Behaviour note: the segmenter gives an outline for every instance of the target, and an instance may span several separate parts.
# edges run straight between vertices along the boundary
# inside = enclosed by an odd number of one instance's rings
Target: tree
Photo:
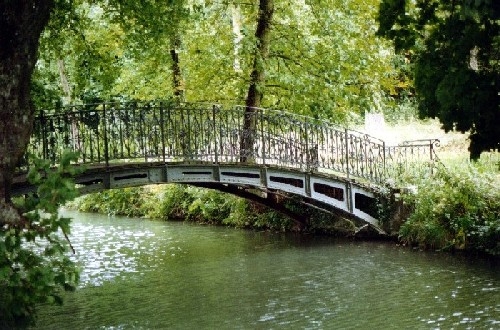
[[[59,59],[63,59],[68,83],[75,102],[81,102],[81,95],[90,91],[106,100],[117,96],[126,99],[150,99],[177,96],[190,102],[216,102],[226,104],[245,104],[251,84],[251,77],[260,44],[255,33],[259,16],[259,2],[194,0],[155,2],[120,1],[116,0],[93,2],[75,0],[73,14],[57,15],[58,21],[71,22],[71,29],[48,29],[42,41],[41,57],[36,74],[38,91],[47,99],[58,91],[65,99],[67,94],[61,87]],[[375,36],[376,28],[375,20],[378,0],[315,0],[292,3],[274,0],[274,8],[267,59],[259,62],[265,66],[265,79],[260,88],[266,94],[261,100],[261,107],[277,108],[343,123],[370,110],[383,111],[390,108],[392,101],[389,96],[398,82],[398,74],[392,66],[392,53],[389,42]],[[69,25],[55,21],[53,27]]]
[[[35,86],[43,86],[44,88],[37,88],[32,95],[34,102],[42,109],[51,108],[50,104],[67,103],[76,103],[91,99],[104,99],[108,100],[113,96],[112,91],[120,74],[123,61],[123,49],[122,45],[123,33],[119,25],[106,19],[103,9],[94,3],[90,4],[84,0],[73,0],[71,3],[64,1],[58,3],[46,29],[42,34],[40,42],[39,56],[34,77]],[[54,99],[48,102],[40,102],[49,90],[58,93],[60,100]],[[55,96],[53,92],[48,95]]]
[[[246,102],[243,126],[243,130],[240,143],[240,150],[241,154],[240,159],[243,163],[253,158],[252,153],[256,132],[257,108],[261,106],[265,81],[266,67],[265,63],[268,57],[270,44],[270,34],[274,8],[274,0],[259,0],[259,12],[257,21],[257,25],[255,33],[256,45],[254,61],[250,78],[250,82]]]
[[[78,158],[75,153],[64,153],[59,167],[54,171],[49,160],[34,160],[34,164],[28,175],[28,180],[38,187],[36,195],[32,195],[17,201],[14,217],[16,222],[9,221],[7,210],[2,210],[0,216],[0,328],[15,328],[33,324],[36,317],[36,306],[41,303],[62,303],[61,292],[75,289],[79,278],[78,268],[66,252],[71,248],[68,237],[70,230],[70,218],[62,217],[58,214],[59,207],[67,201],[76,197],[77,191],[74,183],[70,177],[77,173],[77,168],[72,167],[70,163]]]
[[[123,44],[124,56],[129,61],[137,61],[136,66],[122,69],[124,75],[131,70],[143,75],[138,78],[144,81],[144,75],[147,73],[149,82],[153,80],[162,81],[165,74],[171,74],[171,86],[164,85],[157,89],[162,98],[171,93],[177,99],[182,101],[185,97],[184,92],[185,90],[181,59],[179,54],[181,49],[185,22],[189,20],[190,12],[185,0],[174,0],[155,2],[121,1],[111,0],[102,4],[102,8],[108,13],[107,15],[110,20],[119,24],[124,32]],[[137,66],[141,67],[141,70],[136,70]],[[123,91],[129,94],[130,91]]]
[[[7,204],[10,200],[10,187],[15,166],[25,150],[30,137],[34,111],[30,98],[30,87],[31,77],[37,58],[37,53],[40,34],[48,22],[54,2],[50,0],[42,0],[16,1],[2,0],[0,4],[0,119],[0,211],[8,208]]]
[[[0,327],[5,328],[29,324],[34,321],[34,310],[37,303],[50,301],[59,303],[58,289],[74,289],[78,276],[74,264],[64,255],[65,245],[56,233],[61,229],[65,236],[69,231],[69,219],[59,218],[56,208],[68,198],[73,197],[76,191],[69,181],[63,177],[73,156],[66,157],[58,172],[53,175],[49,174],[49,161],[40,162],[29,175],[33,183],[39,184],[38,197],[27,198],[24,204],[14,206],[11,200],[10,188],[16,164],[25,151],[31,133],[34,115],[34,108],[30,100],[31,77],[35,66],[40,35],[48,22],[52,10],[55,4],[52,0],[14,1],[0,1],[0,173]],[[42,177],[41,172],[46,172],[46,178]]]
[[[484,0],[431,0],[427,1],[385,0],[380,3],[379,16],[379,34],[393,40],[397,51],[406,53],[412,59],[416,93],[419,104],[419,114],[423,117],[438,117],[446,131],[457,130],[470,133],[470,159],[478,159],[483,151],[500,148],[500,2]]]
[[[269,68],[266,95],[266,106],[278,106],[305,114],[345,124],[351,119],[370,111],[385,111],[390,103],[389,93],[396,83],[392,62],[392,54],[389,42],[376,36],[376,24],[377,0],[311,0],[304,2],[277,2],[275,20],[273,24],[272,50],[269,56]]]

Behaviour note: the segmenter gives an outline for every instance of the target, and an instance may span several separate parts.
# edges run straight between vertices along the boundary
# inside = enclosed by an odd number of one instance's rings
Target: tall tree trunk
[[[253,150],[255,141],[257,118],[257,108],[260,107],[263,95],[263,90],[265,79],[265,62],[268,58],[270,39],[270,34],[272,18],[274,10],[274,0],[260,0],[257,26],[255,34],[257,46],[253,65],[253,69],[250,78],[250,84],[247,96],[242,135],[240,145],[240,162],[250,162],[254,160]]]
[[[50,17],[50,12],[54,5],[53,0],[30,0],[16,1],[2,0],[0,4],[0,218],[3,215],[10,200],[10,187],[12,182],[13,172],[18,161],[25,151],[31,134],[34,115],[34,110],[30,100],[30,89],[31,77],[37,58],[37,52],[40,36]]]
[[[57,60],[58,70],[59,70],[60,82],[65,96],[64,97],[64,103],[65,105],[74,103],[72,101],[71,88],[69,84],[66,72],[64,61],[61,57]]]
[[[63,105],[68,105],[73,104],[72,94],[71,89],[66,72],[65,64],[63,58],[58,58],[57,63],[59,72],[60,80],[61,85],[64,93],[63,101]],[[72,142],[74,151],[81,151],[81,143],[78,125],[78,121],[75,115],[70,116],[71,122],[71,126],[72,136],[76,138]]]
[[[243,38],[243,35],[241,31],[241,13],[240,8],[238,4],[231,4],[230,8],[231,12],[231,16],[233,36],[234,48],[233,53],[234,57],[233,66],[234,70],[239,73],[241,72],[240,55],[239,56],[241,46],[241,42]]]
[[[181,38],[177,30],[172,37],[170,42],[171,46],[170,55],[171,55],[172,63],[171,69],[172,69],[173,86],[174,90],[174,96],[181,102],[184,98],[184,86],[182,78],[182,74],[179,57],[178,51],[181,45]]]

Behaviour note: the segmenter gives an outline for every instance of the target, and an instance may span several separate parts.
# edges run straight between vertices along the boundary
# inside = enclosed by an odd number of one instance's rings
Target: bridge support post
[[[260,182],[262,186],[266,188],[268,187],[267,176],[267,169],[265,167],[260,169]]]
[[[105,165],[107,169],[109,166],[109,158],[108,141],[107,132],[106,109],[106,105],[107,104],[103,103],[103,131],[104,147],[104,151]]]
[[[349,137],[348,130],[346,127],[345,132],[345,158],[346,168],[346,172],[345,172],[348,179],[349,179],[350,174],[349,171],[350,162],[349,164]]]
[[[354,197],[352,187],[352,183],[348,182],[346,184],[346,200],[349,213],[353,214],[354,210]]]
[[[215,156],[214,154],[215,159],[214,160],[216,164],[219,164],[218,156],[218,152],[217,133],[216,117],[217,111],[217,105],[214,104],[212,108],[212,120],[213,124],[214,144],[214,150]]]
[[[161,139],[162,155],[163,163],[167,162],[166,161],[165,142],[165,134],[164,119],[164,115],[163,102],[160,102],[159,106],[160,114],[160,131]]]
[[[311,185],[311,180],[310,175],[309,173],[305,173],[305,193],[307,197],[311,197],[311,190],[312,192]]]
[[[218,182],[220,182],[220,166],[216,165],[215,166],[214,165],[212,169],[213,177],[213,181]]]
[[[111,185],[111,173],[108,171],[107,170],[105,174],[104,172],[103,182],[102,182],[104,189],[110,189]]]

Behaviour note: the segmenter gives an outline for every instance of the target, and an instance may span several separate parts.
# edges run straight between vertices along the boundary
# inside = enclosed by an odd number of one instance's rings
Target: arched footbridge
[[[215,105],[155,101],[150,102],[107,103],[75,105],[55,110],[38,111],[28,153],[51,161],[54,165],[58,164],[63,151],[67,149],[79,152],[79,163],[86,169],[74,179],[82,194],[107,189],[162,183],[182,183],[217,189],[261,201],[269,200],[269,194],[281,193],[300,197],[310,206],[333,210],[371,225],[381,231],[377,215],[377,199],[386,183],[395,173],[417,164],[427,166],[436,160],[434,147],[437,141],[430,140],[406,142],[396,146],[387,146],[383,141],[359,132],[342,128],[321,120],[280,111],[239,106],[227,107]],[[13,195],[20,195],[33,190],[24,175],[20,174],[15,178],[12,190]],[[20,173],[27,168],[20,165]]]

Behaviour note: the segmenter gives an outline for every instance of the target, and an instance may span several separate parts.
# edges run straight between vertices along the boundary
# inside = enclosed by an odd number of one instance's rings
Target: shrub
[[[153,211],[152,216],[153,218],[165,220],[170,219],[184,219],[187,217],[188,209],[191,204],[194,200],[194,197],[186,185],[174,184],[170,184],[165,186],[158,195],[159,205],[160,205],[157,211]]]
[[[68,239],[71,218],[60,217],[58,213],[59,206],[75,197],[77,193],[74,183],[67,177],[77,171],[69,162],[77,160],[77,155],[70,152],[65,152],[62,157],[61,164],[55,171],[50,168],[50,162],[46,160],[35,160],[27,179],[37,187],[37,193],[16,200],[16,207],[22,217],[14,217],[10,214],[3,212],[0,221],[0,328],[15,328],[33,324],[36,318],[36,305],[42,303],[62,303],[61,292],[65,290],[74,290],[79,280],[79,274],[77,266],[70,258],[67,253],[71,247]]]
[[[234,197],[219,192],[214,190],[207,189],[191,188],[190,191],[192,194],[193,199],[191,204],[188,208],[187,216],[187,220],[219,225],[223,224],[224,220],[228,218],[231,212],[231,205]]]
[[[494,173],[480,172],[476,166],[470,165],[465,167],[455,167],[447,171],[441,170],[434,177],[426,179],[418,184],[418,190],[416,194],[409,194],[405,196],[406,202],[414,204],[414,212],[402,226],[400,232],[401,240],[411,244],[418,244],[425,247],[466,249],[482,251],[491,254],[500,254],[500,190]]]
[[[110,216],[119,215],[134,217],[141,217],[147,215],[147,210],[143,209],[146,202],[151,195],[148,191],[141,187],[130,187],[132,188],[112,189],[83,196],[73,203],[79,211],[86,212],[92,212],[106,214]]]

